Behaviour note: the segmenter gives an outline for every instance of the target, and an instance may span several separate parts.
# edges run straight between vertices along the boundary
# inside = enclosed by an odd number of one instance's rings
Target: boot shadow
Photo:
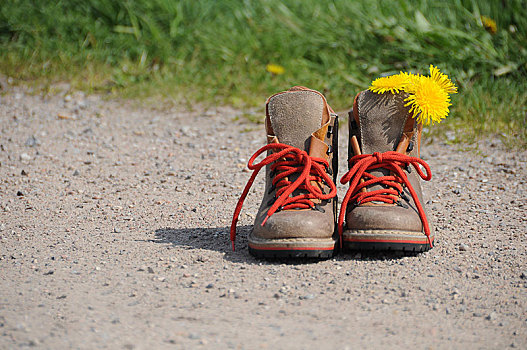
[[[176,247],[187,249],[201,249],[223,253],[225,259],[234,262],[245,262],[254,263],[258,262],[255,258],[249,255],[247,249],[242,249],[247,246],[247,236],[252,226],[246,225],[237,227],[236,251],[233,251],[229,235],[230,233],[230,227],[210,227],[206,228],[202,227],[186,228],[159,228],[154,231],[155,238],[153,242],[160,243],[169,243]]]
[[[249,254],[247,247],[247,237],[253,225],[237,226],[236,250],[233,251],[229,236],[230,227],[213,227],[205,228],[201,227],[189,228],[159,228],[154,231],[155,238],[153,242],[166,244],[168,243],[180,248],[187,249],[201,249],[223,253],[224,259],[232,262],[254,264],[277,265],[283,264],[292,265],[301,265],[321,262],[325,260],[306,258],[291,259],[285,258],[275,258],[271,259],[257,258]],[[334,259],[338,261],[350,260],[349,255],[338,254],[333,258],[327,260]]]

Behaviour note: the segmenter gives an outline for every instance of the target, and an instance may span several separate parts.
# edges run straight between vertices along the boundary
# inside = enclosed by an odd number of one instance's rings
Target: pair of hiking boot
[[[423,203],[420,180],[431,180],[430,167],[419,158],[422,124],[411,116],[404,100],[405,94],[392,92],[380,94],[367,90],[356,95],[349,117],[348,172],[339,180],[343,184],[350,184],[339,208],[337,196],[338,146],[338,117],[320,92],[296,85],[287,91],[275,94],[267,100],[265,125],[268,142],[249,159],[248,166],[253,172],[236,207],[231,228],[231,240],[234,247],[238,217],[245,198],[259,171],[264,169],[266,178],[264,195],[248,239],[249,252],[258,257],[300,257],[327,258],[332,256],[341,248],[349,250],[400,250],[414,252],[427,250],[433,246],[434,237],[429,225]],[[255,160],[265,154],[260,163]]]

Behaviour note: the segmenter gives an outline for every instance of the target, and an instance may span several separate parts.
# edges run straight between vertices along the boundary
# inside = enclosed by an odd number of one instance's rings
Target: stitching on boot
[[[409,113],[406,113],[406,116],[404,120],[404,123],[402,123],[401,128],[399,131],[399,135],[400,135],[396,143],[396,146],[400,141],[401,143],[401,138],[403,137],[404,129],[408,120],[408,117],[410,117]],[[395,98],[394,99],[395,101]]]
[[[362,152],[364,152],[364,143],[362,126],[363,124],[361,119],[361,115],[362,115],[360,106],[362,102],[364,99],[364,91],[359,97],[359,102],[358,100],[357,106],[359,118],[359,127],[361,143],[359,146],[360,146]]]

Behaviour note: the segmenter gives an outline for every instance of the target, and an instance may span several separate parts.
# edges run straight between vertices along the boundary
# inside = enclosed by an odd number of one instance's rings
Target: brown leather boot
[[[341,180],[342,184],[350,182],[350,186],[342,204],[339,219],[339,230],[344,248],[366,250],[388,250],[425,251],[432,247],[434,237],[430,230],[425,210],[421,190],[420,179],[431,180],[431,172],[429,166],[419,158],[422,126],[409,113],[404,101],[405,93],[394,94],[390,93],[377,94],[368,90],[360,93],[356,96],[349,118],[349,132],[350,136],[348,152],[349,170]],[[424,173],[419,164],[424,168]]]
[[[338,166],[338,158],[336,154],[338,142],[338,117],[329,106],[321,93],[304,87],[298,86],[272,96],[266,102],[266,118],[267,144],[255,153],[248,162],[248,168],[254,171],[243,192],[235,211],[231,228],[231,240],[234,248],[237,220],[244,200],[259,170],[265,167],[266,175],[265,193],[255,220],[253,228],[248,238],[250,253],[258,257],[303,257],[328,258],[334,254],[338,235],[335,232],[337,198],[335,184]],[[267,156],[260,163],[255,163],[256,158],[265,152]]]

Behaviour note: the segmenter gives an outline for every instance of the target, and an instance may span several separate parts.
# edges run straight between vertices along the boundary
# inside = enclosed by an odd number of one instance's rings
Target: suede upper
[[[419,157],[419,145],[421,129],[410,115],[404,101],[406,94],[395,94],[389,93],[377,94],[367,90],[357,95],[350,121],[350,137],[355,135],[359,142],[361,154],[371,154],[375,152],[399,151],[413,157]],[[423,226],[415,204],[407,188],[403,188],[403,196],[399,200],[402,205],[373,202],[366,203],[358,206],[351,205],[347,206],[345,230],[390,230],[404,232],[423,232]],[[422,206],[423,202],[420,180],[415,171],[404,169],[409,181],[416,193]],[[367,172],[376,176],[387,176],[391,173],[386,169],[380,168]],[[378,183],[368,187],[368,191],[379,190],[385,188]],[[349,151],[349,159],[355,155],[350,146]],[[413,149],[407,149],[410,140],[414,144]],[[355,123],[351,123],[354,118]]]
[[[328,160],[330,169],[332,168],[332,155],[327,152],[333,140],[332,135],[328,135],[327,129],[335,122],[335,117],[331,117],[332,110],[327,104],[325,99],[319,92],[302,87],[295,87],[290,90],[271,96],[268,100],[266,108],[266,127],[268,135],[268,142],[284,143],[306,151],[311,156]],[[320,210],[308,209],[294,209],[278,211],[268,218],[265,225],[261,226],[276,195],[276,189],[272,188],[272,178],[269,165],[266,169],[266,188],[250,237],[261,239],[316,238],[330,238],[334,235],[335,213],[333,200],[326,201],[312,200]],[[326,185],[316,184],[325,190],[329,191]],[[293,174],[289,180],[294,181],[297,175]],[[292,194],[297,196],[301,190],[297,190]]]

